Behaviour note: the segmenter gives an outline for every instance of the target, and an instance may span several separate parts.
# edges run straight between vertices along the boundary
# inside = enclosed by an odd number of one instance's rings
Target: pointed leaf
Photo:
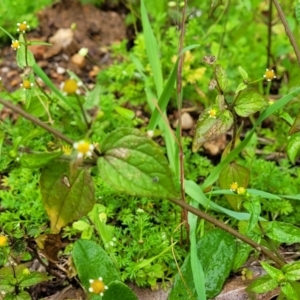
[[[252,292],[260,294],[265,293],[274,289],[278,286],[278,284],[270,275],[266,275],[257,279],[250,284],[246,289],[247,292]]]
[[[219,88],[220,88],[223,93],[226,90],[228,83],[227,75],[225,71],[222,67],[221,65],[217,64],[214,69],[215,79],[217,80]]]
[[[268,106],[268,102],[267,98],[253,89],[246,89],[241,91],[237,97],[239,97],[235,100],[234,107],[234,108],[237,114],[242,117],[246,117],[259,111],[263,110]]]
[[[113,262],[103,248],[99,246],[96,242],[88,240],[77,240],[74,245],[72,253],[72,256],[80,281],[87,291],[88,291],[90,284],[89,279],[97,279],[102,276],[105,285],[107,285],[111,282],[115,280],[120,280],[120,276],[117,271]]]
[[[200,241],[197,246],[197,251],[198,257],[202,264],[205,275],[205,279],[206,293],[208,298],[212,298],[220,292],[225,281],[229,275],[231,270],[232,264],[236,250],[236,245],[233,236],[219,229],[208,232]],[[181,272],[176,275],[173,289],[171,291],[168,300],[182,300],[191,299],[191,296],[196,296],[195,284],[193,281],[193,277],[191,267],[190,257],[189,255],[181,268]]]
[[[121,282],[116,280],[108,284],[108,290],[104,292],[103,300],[138,300],[137,296],[134,293],[128,286]]]
[[[29,287],[33,285],[35,285],[44,281],[48,281],[49,279],[49,277],[45,274],[47,273],[35,272],[37,271],[33,271],[26,275],[23,275],[22,277],[24,276],[24,278],[20,281],[19,286],[22,287]]]
[[[23,36],[24,35],[20,34],[19,39],[20,44],[20,48],[17,50],[17,54],[16,57],[17,63],[20,68],[31,67],[35,64],[35,60],[33,55],[31,51],[27,48],[27,50],[25,46],[25,41]]]
[[[286,283],[281,285],[281,290],[284,295],[286,295],[287,299],[294,299],[292,300],[300,299],[300,284],[299,282],[295,282],[291,281],[292,282],[286,282]]]
[[[119,191],[134,195],[165,198],[177,196],[172,178],[172,174],[170,170],[166,159],[158,145],[137,130],[129,128],[120,128],[110,133],[103,141],[101,149],[103,156],[98,159],[98,166],[101,177],[114,188]]]
[[[247,72],[240,66],[239,65],[238,70],[244,81],[247,81],[249,77]]]
[[[252,195],[248,195],[248,200],[243,203],[243,205],[249,212],[250,213],[250,217],[248,225],[247,232],[251,232],[257,224],[260,216],[261,211],[261,207],[260,198]]]
[[[288,141],[287,148],[287,153],[289,160],[293,163],[291,164],[295,164],[296,159],[299,157],[300,153],[300,132],[296,132],[298,133],[293,134]]]
[[[232,125],[233,121],[233,117],[230,111],[227,110],[221,111],[217,105],[213,105],[202,112],[197,122],[196,130],[195,135],[193,141],[192,152],[196,152],[204,143],[229,130]]]
[[[222,189],[229,189],[231,184],[236,181],[238,185],[238,187],[242,187],[246,188],[248,186],[250,174],[249,170],[245,167],[236,163],[233,162],[225,166],[221,172],[220,171],[219,180],[219,184]],[[241,208],[239,204],[242,198],[241,196],[235,195],[225,195],[226,198],[232,208],[237,211]]]
[[[42,196],[45,208],[50,219],[52,233],[58,233],[62,227],[73,221],[77,220],[88,213],[93,207],[95,201],[94,196],[94,185],[88,169],[84,168],[71,169],[69,163],[63,162],[57,162],[46,166],[42,172],[40,183]]]
[[[19,162],[22,167],[27,168],[39,168],[44,166],[54,159],[62,155],[64,153],[60,152],[55,152],[51,153],[34,153],[30,154],[24,153],[20,155]]]
[[[279,283],[285,280],[285,277],[282,271],[274,267],[267,263],[262,261],[261,264],[262,266],[269,275]]]
[[[276,221],[273,221],[269,222],[263,222],[261,223],[265,231],[265,234],[270,238],[281,243],[285,243],[289,244],[300,243],[300,228],[288,223],[280,222]]]
[[[297,262],[294,262],[287,264],[283,266],[282,271],[285,273],[287,280],[295,281],[300,280],[300,261],[295,261]]]

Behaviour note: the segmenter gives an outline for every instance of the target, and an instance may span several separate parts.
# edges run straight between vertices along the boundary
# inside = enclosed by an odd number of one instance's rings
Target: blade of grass
[[[165,112],[166,109],[173,92],[175,88],[175,82],[177,77],[178,59],[177,59],[175,64],[168,79],[161,95],[158,101],[158,105],[161,111]],[[156,108],[155,108],[151,116],[148,127],[149,130],[154,130],[156,127],[161,117],[161,115],[160,111]],[[199,46],[198,44],[194,44],[184,48],[182,52],[180,53],[182,54],[189,50],[193,49]]]
[[[163,81],[162,70],[160,60],[159,48],[158,47],[157,41],[152,30],[148,17],[147,12],[145,5],[144,0],[141,0],[141,16],[144,36],[145,40],[146,50],[149,62],[152,70],[157,94],[159,98],[163,90]]]
[[[185,180],[185,190],[187,194],[188,195],[193,199],[203,206],[205,208],[209,208],[215,211],[226,214],[227,215],[238,220],[249,220],[250,216],[250,214],[249,213],[239,212],[233,211],[222,207],[212,201],[209,201],[209,200],[203,192],[199,185],[197,185],[194,181],[190,180]],[[266,219],[261,218],[260,220],[264,220]]]
[[[58,90],[54,84],[53,84],[51,80],[44,71],[40,68],[38,64],[34,64],[32,67],[33,70],[37,76],[41,78],[44,83],[57,95],[60,100],[61,100],[71,108],[72,108],[72,106],[69,100],[61,93],[59,89]]]
[[[200,300],[206,300],[206,299],[205,277],[202,265],[198,257],[197,252],[197,244],[196,233],[198,217],[195,215],[189,212],[188,215],[188,222],[190,226],[190,248],[191,264],[193,279],[195,286],[197,294],[197,299]],[[198,205],[197,201],[193,200],[190,204],[192,206],[198,209]]]

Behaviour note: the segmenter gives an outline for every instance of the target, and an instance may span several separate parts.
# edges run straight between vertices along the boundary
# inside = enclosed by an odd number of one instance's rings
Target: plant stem
[[[69,144],[73,145],[74,141],[69,138],[50,126],[36,118],[29,114],[19,107],[5,100],[1,99],[0,98],[0,103],[6,107],[21,115],[25,118],[27,119],[51,133],[55,136],[63,140]]]
[[[280,19],[285,29],[287,35],[293,48],[296,55],[297,60],[300,67],[300,52],[294,37],[292,32],[291,31],[287,22],[285,16],[281,7],[278,1],[277,0],[273,0],[273,2],[276,8]]]
[[[267,68],[271,67],[270,58],[271,58],[271,54],[272,36],[272,10],[273,6],[272,4],[272,0],[269,0],[269,9],[268,14],[269,12],[268,25],[268,36],[267,53],[267,63],[266,68]]]
[[[278,258],[275,254],[263,246],[257,243],[228,226],[225,223],[221,222],[207,214],[198,209],[197,209],[192,206],[181,200],[175,199],[168,199],[168,200],[181,207],[198,216],[199,217],[220,228],[239,239],[252,247],[258,251],[262,253],[267,257],[276,263],[276,264],[279,268],[284,267],[285,263],[282,259]]]
[[[177,96],[178,118],[178,137],[179,159],[179,174],[180,178],[181,198],[185,203],[185,198],[184,175],[184,156],[182,144],[182,71],[184,59],[184,55],[180,55],[182,52],[184,43],[185,27],[186,14],[187,0],[186,0],[182,10],[182,18],[181,23],[179,43],[178,52],[179,60],[178,58],[177,79]],[[187,210],[185,208],[182,212],[182,218],[186,227],[188,234],[189,237],[189,226],[187,214]]]
[[[76,93],[76,98],[78,105],[80,109],[85,123],[87,127],[88,130],[90,126],[88,121],[87,118],[87,117],[81,102],[79,97]]]

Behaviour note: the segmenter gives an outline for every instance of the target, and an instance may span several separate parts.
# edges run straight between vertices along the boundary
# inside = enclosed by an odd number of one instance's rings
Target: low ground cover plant
[[[299,299],[299,262],[286,260],[278,250],[280,245],[300,243],[300,230],[297,226],[299,210],[299,170],[293,167],[299,156],[299,115],[286,108],[300,93],[299,86],[281,86],[277,91],[285,91],[284,96],[274,101],[270,98],[273,85],[279,77],[276,69],[271,67],[269,52],[267,69],[254,70],[257,65],[238,61],[230,65],[227,54],[222,54],[228,43],[228,37],[221,33],[222,40],[217,46],[214,37],[226,26],[240,30],[237,22],[229,19],[230,3],[216,3],[206,8],[209,15],[219,12],[219,17],[210,17],[208,28],[213,33],[203,32],[210,45],[209,54],[204,43],[183,45],[184,38],[196,37],[196,18],[192,17],[184,35],[186,15],[194,9],[185,2],[181,6],[181,37],[176,36],[174,27],[164,29],[167,42],[162,44],[162,33],[150,22],[145,3],[140,1],[140,15],[143,31],[137,38],[135,47],[129,54],[124,51],[126,43],[115,46],[123,61],[110,67],[99,75],[98,82],[93,90],[89,90],[74,73],[58,88],[38,65],[27,46],[41,42],[26,41],[30,23],[24,20],[17,24],[18,38],[2,27],[1,30],[11,38],[12,51],[16,51],[16,62],[23,71],[21,88],[11,95],[2,85],[0,103],[20,116],[15,121],[9,118],[1,121],[0,150],[1,183],[0,240],[0,290],[2,299],[30,299],[30,287],[49,281],[62,280],[63,284],[73,284],[75,276],[90,299],[138,299],[124,282],[131,281],[140,286],[171,288],[168,300],[214,298],[221,290],[230,273],[241,271],[250,254],[263,255],[265,259],[260,263],[268,274],[253,281],[247,288],[248,293],[263,293],[280,287],[280,298]],[[277,162],[258,158],[257,153],[264,132],[264,141],[274,138],[268,128],[261,129],[265,121],[272,118],[280,139],[286,143],[287,157]],[[184,95],[200,98],[192,104],[202,105],[193,137],[184,137],[181,121]],[[201,151],[203,144],[228,131],[231,138],[217,163],[212,163]],[[171,106],[178,111],[178,125],[174,131],[166,115]],[[31,270],[26,263],[36,258],[45,269],[44,273]],[[293,35],[278,3],[274,1],[288,36],[292,40]],[[150,122],[136,117],[133,110],[134,106],[143,106]],[[289,62],[284,56],[286,48],[278,50],[275,42],[279,66],[283,68]],[[282,150],[279,143],[271,142],[263,149],[267,154]],[[250,1],[236,8],[244,13],[252,8]],[[200,81],[205,83],[207,91],[203,92],[197,86]],[[300,21],[299,5],[295,5],[296,20]],[[172,54],[169,50],[179,42],[179,50]],[[246,44],[245,38],[240,35],[241,48]],[[291,41],[297,57],[300,51]],[[273,16],[269,6],[270,27]]]

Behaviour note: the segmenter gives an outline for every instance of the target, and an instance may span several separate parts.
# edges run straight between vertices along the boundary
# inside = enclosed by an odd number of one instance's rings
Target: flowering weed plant
[[[132,280],[141,286],[149,285],[153,289],[173,281],[172,276],[186,255],[182,268],[176,277],[168,300],[177,300],[179,295],[185,299],[192,297],[200,299],[213,298],[219,293],[230,272],[240,270],[253,250],[261,253],[275,264],[261,263],[268,274],[248,286],[250,292],[260,293],[278,286],[288,299],[298,299],[300,264],[294,261],[287,263],[276,247],[284,243],[300,243],[300,229],[293,224],[275,220],[279,213],[272,212],[273,220],[264,211],[265,202],[275,200],[284,206],[280,214],[288,213],[293,210],[287,204],[290,199],[298,199],[298,195],[280,195],[251,187],[251,166],[255,166],[255,155],[250,147],[258,129],[267,118],[276,114],[290,125],[287,153],[290,163],[294,164],[299,156],[299,117],[277,112],[300,93],[299,86],[274,103],[269,101],[271,85],[280,75],[273,69],[262,70],[259,77],[252,80],[246,69],[240,66],[235,71],[227,70],[217,56],[210,54],[203,57],[203,66],[190,68],[197,61],[193,53],[199,45],[183,48],[183,35],[180,39],[180,50],[173,56],[172,68],[166,77],[160,58],[159,44],[151,27],[145,4],[142,0],[140,8],[143,31],[143,45],[149,64],[144,67],[137,56],[131,55],[134,79],[144,81],[150,122],[146,125],[129,109],[110,103],[109,95],[102,104],[98,85],[91,91],[72,72],[58,88],[36,62],[29,48],[29,44],[40,44],[26,39],[31,25],[25,21],[19,22],[16,27],[17,37],[11,36],[11,51],[16,53],[17,64],[23,70],[18,98],[3,89],[0,103],[19,115],[12,130],[8,120],[1,124],[1,164],[3,205],[18,212],[13,219],[5,210],[0,218],[4,225],[0,234],[0,291],[15,297],[30,298],[25,288],[49,279],[49,274],[29,271],[23,264],[14,265],[13,259],[18,263],[30,256],[42,261],[40,253],[50,262],[46,270],[62,259],[64,254],[71,253],[72,261],[67,263],[68,270],[60,265],[66,283],[75,273],[87,295],[92,299],[138,299],[122,281]],[[205,102],[205,107],[199,115],[189,153],[185,156],[184,150],[188,147],[183,135],[181,120],[183,97],[183,87],[191,85],[202,95],[195,85],[204,76],[212,100]],[[205,161],[194,159],[204,144],[229,131],[231,137],[222,154],[221,162],[214,166],[208,164],[204,180],[199,182],[197,174],[185,174],[191,165],[205,165]],[[178,125],[175,133],[165,116],[172,97],[178,112]],[[246,135],[242,135],[243,125],[241,120],[247,118],[252,122]],[[19,241],[23,249],[16,257],[12,241]],[[211,216],[215,212],[225,215],[226,222],[219,221]],[[63,237],[75,240],[63,251]],[[37,201],[41,204],[33,215],[30,210]],[[180,4],[184,21],[187,3]],[[27,243],[21,243],[22,236],[34,237]],[[107,115],[117,114],[119,120],[106,119]],[[220,205],[214,201],[215,197],[221,197],[224,204]],[[204,221],[218,228],[209,231]],[[117,126],[125,120],[131,126]],[[51,271],[53,276],[61,279],[59,273]],[[232,81],[231,74],[240,74]],[[143,129],[135,129],[132,125],[138,125]],[[154,141],[160,136],[160,144]],[[40,226],[35,226],[35,217]],[[123,202],[132,202],[126,206]]]

